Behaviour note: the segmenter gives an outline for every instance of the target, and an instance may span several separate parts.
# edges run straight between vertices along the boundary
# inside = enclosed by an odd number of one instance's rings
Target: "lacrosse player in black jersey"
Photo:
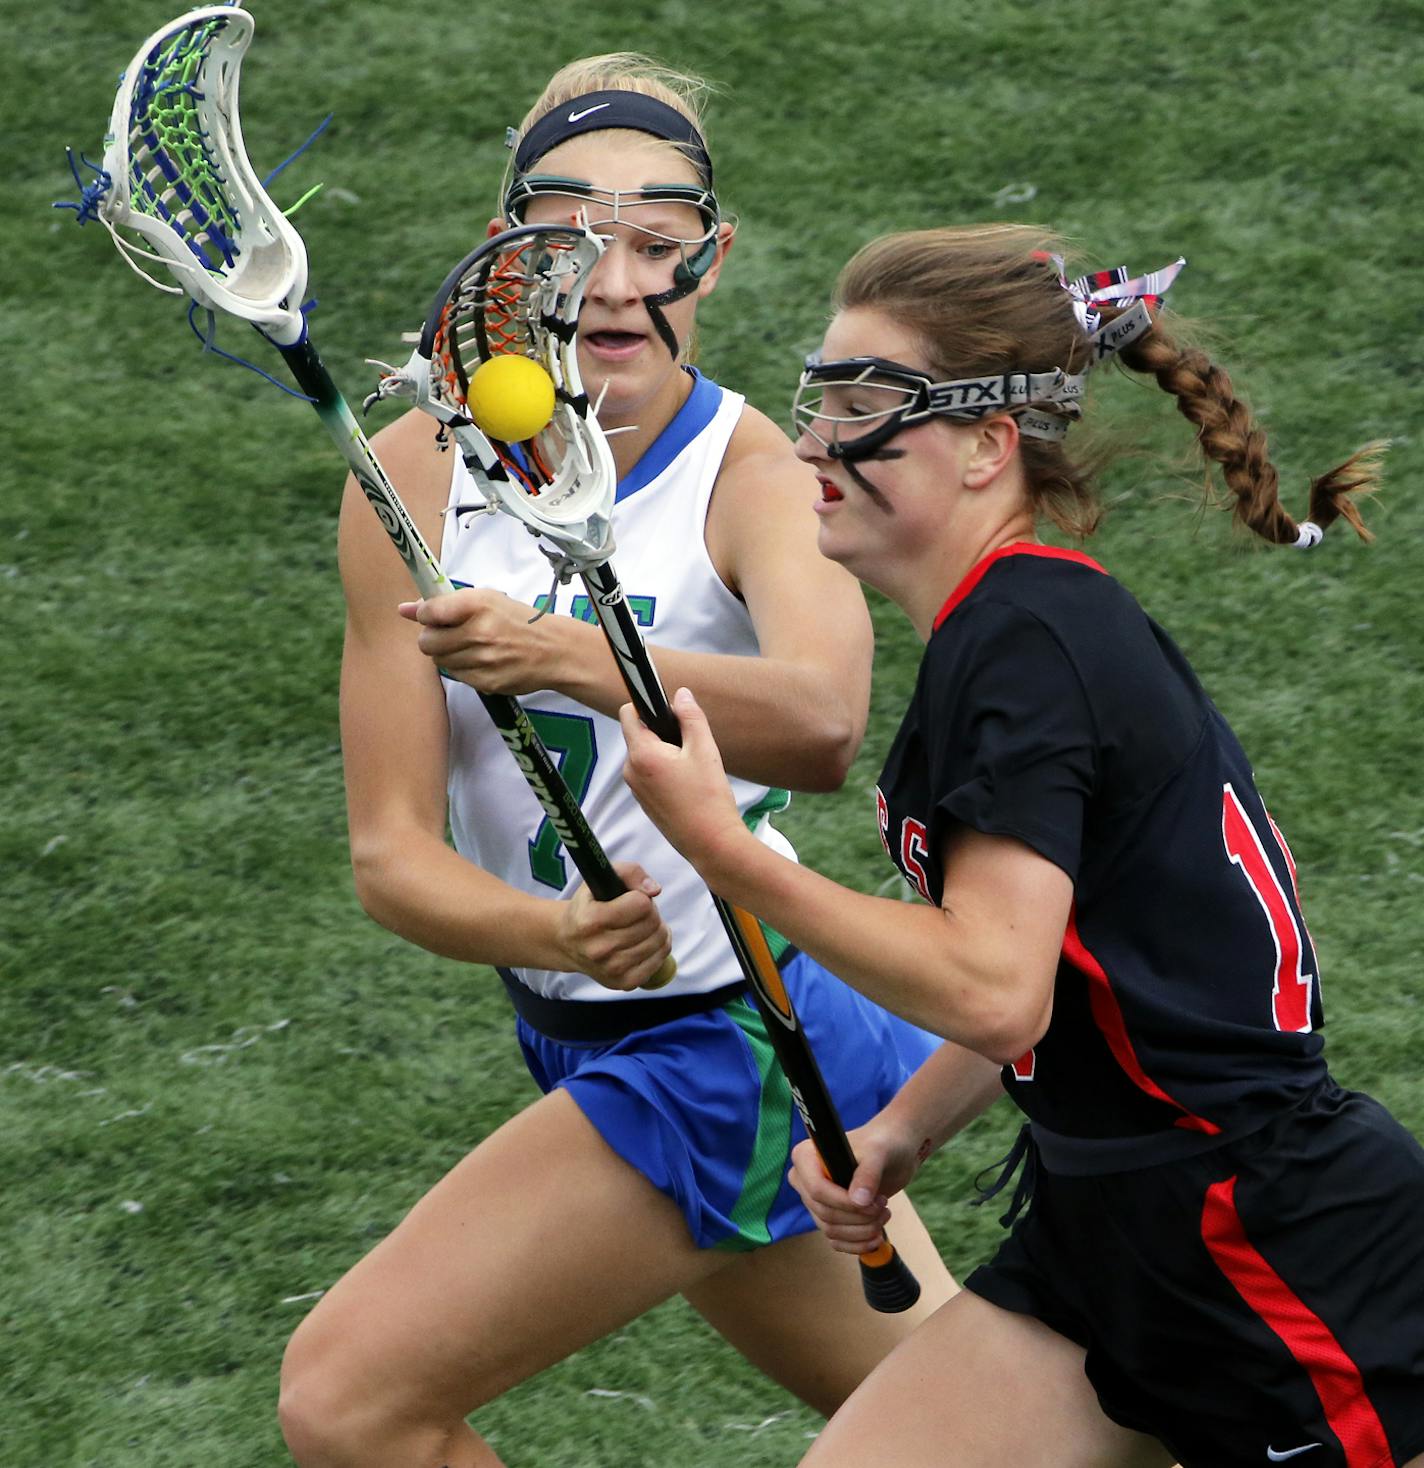
[[[876,791],[881,837],[925,907],[853,893],[750,842],[726,792],[715,743],[692,696],[677,694],[685,747],[661,745],[624,709],[630,783],[653,818],[722,896],[751,910],[882,1004],[951,1040],[853,1141],[862,1163],[850,1191],[833,1187],[803,1151],[792,1177],[834,1245],[855,1254],[877,1241],[891,1195],[1002,1086],[1027,1116],[1010,1234],[993,1259],[850,1398],[804,1461],[816,1465],[1099,1468],[1109,1464],[1233,1468],[1299,1460],[1304,1468],[1381,1468],[1424,1463],[1424,1151],[1377,1103],[1334,1084],[1322,1055],[1319,975],[1285,839],[1266,812],[1239,744],[1171,640],[1091,557],[1038,542],[1042,520],[1082,535],[1098,517],[1091,478],[1064,451],[1090,366],[1111,356],[1171,393],[1231,491],[1238,520],[1267,541],[1309,549],[1341,517],[1365,533],[1351,496],[1375,482],[1370,448],[1313,482],[1306,521],[1283,509],[1263,438],[1218,365],[1177,343],[1154,311],[1181,263],[1133,281],[1121,269],[1069,281],[1049,239],[1018,226],[892,235],[865,248],[843,271],[822,352],[808,362],[797,399],[798,453],[819,471],[820,550],[899,603],[926,644],[917,685]]]

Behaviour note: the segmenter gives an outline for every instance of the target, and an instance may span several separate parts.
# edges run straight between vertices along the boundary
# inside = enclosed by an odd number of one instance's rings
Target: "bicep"
[[[1002,987],[1006,1006],[1019,1016],[1021,1023],[1041,1036],[1051,1016],[1053,992],[1061,951],[1073,903],[1073,881],[1063,869],[1015,837],[988,834],[963,825],[954,827],[941,842],[941,857],[944,882],[941,905],[949,923],[973,940],[981,963]]]
[[[391,602],[388,615],[399,627],[377,632],[358,617],[348,617],[341,676],[340,723],[350,830],[354,849],[365,839],[412,827],[443,838],[445,823],[445,790],[448,729],[439,674],[415,646],[416,628],[398,617]]]
[[[358,485],[348,477],[342,504],[338,550],[347,614],[341,677],[340,717],[352,846],[397,828],[413,826],[444,838],[448,728],[439,671],[417,648],[418,626],[399,616],[397,604],[416,595],[405,566]],[[432,536],[439,522],[439,463],[429,463],[427,446],[404,419],[377,440],[386,467],[424,534]]]

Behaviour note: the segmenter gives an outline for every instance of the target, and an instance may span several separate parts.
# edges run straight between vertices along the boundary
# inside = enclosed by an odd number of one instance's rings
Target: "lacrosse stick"
[[[577,359],[576,325],[583,292],[604,243],[585,226],[523,225],[486,240],[446,277],[428,315],[419,344],[404,368],[383,378],[376,395],[408,398],[440,421],[453,435],[486,503],[468,509],[495,508],[515,517],[536,537],[560,581],[580,574],[640,719],[666,742],[681,743],[679,726],[612,565],[611,519],[617,482],[611,452],[582,386]],[[856,1167],[855,1157],[761,926],[750,913],[710,894],[759,1010],[805,1126],[831,1179],[848,1187]],[[511,351],[540,361],[554,381],[556,408],[548,427],[523,444],[508,444],[483,433],[470,415],[467,394],[470,377],[484,360]],[[919,1298],[919,1283],[887,1240],[861,1260],[866,1298],[878,1311],[907,1310]]]
[[[238,72],[255,27],[250,14],[232,5],[212,5],[189,11],[147,38],[122,76],[95,185],[86,188],[78,219],[99,218],[134,271],[164,292],[190,295],[200,308],[248,321],[275,347],[335,442],[425,599],[453,590],[311,342],[301,304],[307,276],[306,250],[300,236],[268,196],[248,161],[238,117]],[[480,692],[480,699],[592,894],[604,902],[627,892],[520,704],[513,697]],[[671,979],[676,967],[670,957],[646,987],[657,987]],[[161,266],[177,284],[155,279],[144,266]]]

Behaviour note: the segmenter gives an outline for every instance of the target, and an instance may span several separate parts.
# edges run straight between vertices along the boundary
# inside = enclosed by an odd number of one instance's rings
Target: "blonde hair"
[[[1050,255],[1063,252],[1061,242],[1048,232],[1026,226],[994,225],[917,231],[882,237],[863,248],[842,271],[834,295],[837,309],[876,309],[915,333],[940,381],[1005,372],[1083,371],[1088,364],[1088,342]],[[1266,541],[1295,545],[1301,527],[1279,502],[1279,474],[1267,454],[1266,437],[1218,364],[1196,347],[1179,345],[1159,316],[1149,331],[1119,353],[1124,367],[1151,376],[1196,427],[1196,442],[1206,460],[1217,465],[1232,497],[1235,520]],[[1095,483],[1100,463],[1074,461],[1060,442],[1023,437],[1019,448],[1035,510],[1069,533],[1085,537],[1096,527],[1103,514]],[[1310,483],[1307,517],[1323,530],[1336,519],[1345,518],[1363,539],[1371,538],[1351,497],[1377,489],[1383,444],[1375,441]],[[1104,321],[1119,313],[1105,307]]]

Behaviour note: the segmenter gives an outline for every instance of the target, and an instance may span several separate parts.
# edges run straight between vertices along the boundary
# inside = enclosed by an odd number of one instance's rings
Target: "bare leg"
[[[921,1283],[922,1297],[913,1309],[897,1316],[876,1313],[865,1303],[857,1261],[832,1249],[818,1233],[805,1234],[736,1258],[729,1267],[682,1291],[690,1303],[749,1361],[816,1410],[829,1417],[871,1371],[895,1347],[954,1293],[955,1284],[907,1197],[897,1197],[892,1239]]]
[[[556,1090],[494,1132],[426,1195],[394,1231],[329,1291],[295,1333],[284,1360],[280,1413],[289,1448],[301,1468],[493,1468],[500,1460],[464,1422],[468,1412],[733,1261],[723,1254],[696,1249],[677,1208],[609,1148],[567,1094]]]
[[[1001,1309],[968,1292],[960,1292],[889,1357],[837,1413],[803,1461],[803,1468],[939,1468],[948,1461],[962,1468],[1110,1468],[1165,1468],[1173,1458],[1157,1441],[1114,1425],[1103,1415],[1082,1369],[1083,1351],[1036,1320]]]

